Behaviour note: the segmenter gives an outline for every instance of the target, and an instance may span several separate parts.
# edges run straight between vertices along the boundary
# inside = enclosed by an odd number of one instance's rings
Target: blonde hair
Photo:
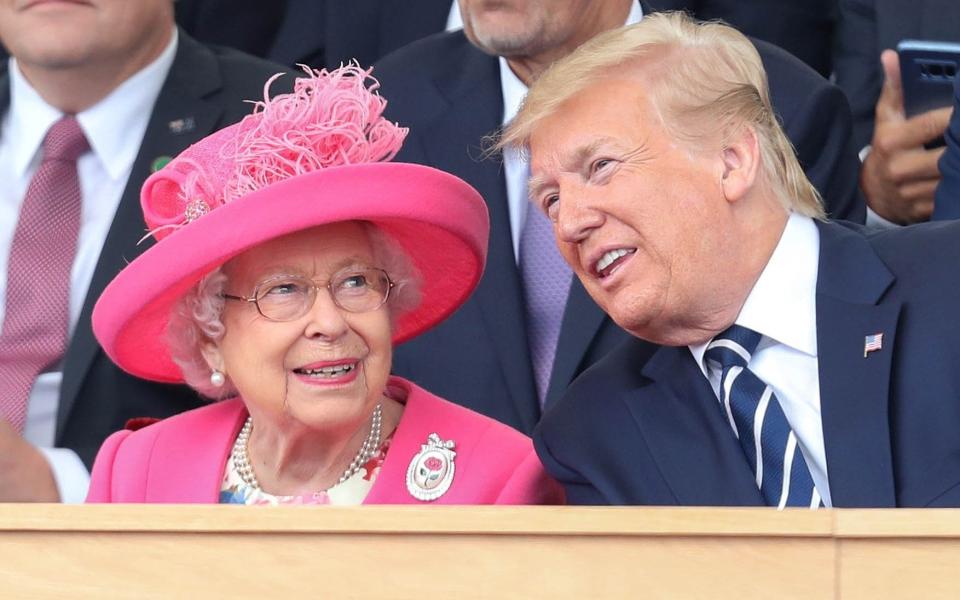
[[[718,22],[697,22],[683,13],[667,12],[645,16],[639,24],[602,33],[588,41],[571,54],[553,64],[531,87],[517,115],[504,131],[496,147],[527,147],[536,125],[559,109],[564,102],[617,69],[644,67],[645,81],[651,84],[648,92],[651,103],[672,135],[694,148],[717,139],[724,145],[748,126],[755,132],[761,156],[760,175],[787,209],[816,218],[825,218],[820,195],[806,177],[792,147],[771,107],[766,75],[757,50],[746,37],[731,27]]]

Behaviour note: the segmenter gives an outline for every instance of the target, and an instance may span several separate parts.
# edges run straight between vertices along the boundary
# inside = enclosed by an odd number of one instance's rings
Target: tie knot
[[[733,324],[731,327],[719,334],[708,344],[705,354],[705,358],[720,364],[723,369],[733,366],[746,367],[761,338],[760,334],[748,328]]]
[[[89,149],[89,144],[76,118],[67,114],[52,125],[48,131],[43,143],[43,161],[52,160],[75,161]]]

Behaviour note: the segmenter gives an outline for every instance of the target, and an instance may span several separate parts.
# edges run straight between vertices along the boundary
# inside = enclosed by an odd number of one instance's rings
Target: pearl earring
[[[223,373],[217,370],[212,370],[210,377],[210,383],[215,387],[219,388],[223,386],[225,382],[225,377]]]

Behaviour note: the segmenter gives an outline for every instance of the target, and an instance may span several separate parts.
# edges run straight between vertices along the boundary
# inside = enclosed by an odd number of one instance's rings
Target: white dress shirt
[[[816,289],[819,255],[819,232],[813,220],[796,214],[791,214],[777,247],[747,299],[735,323],[761,333],[761,339],[748,367],[764,382],[772,388],[794,433],[825,506],[832,506],[828,482],[819,391],[816,314]],[[694,357],[720,401],[720,372],[716,369],[709,369],[704,359],[707,343],[689,347]]]
[[[71,271],[69,309],[70,336],[75,328],[103,245],[141,145],[153,107],[174,59],[177,45],[177,35],[175,29],[171,40],[159,57],[124,82],[100,102],[76,116],[92,150],[78,159],[77,167],[82,203],[77,251]],[[8,65],[11,105],[0,123],[0,179],[4,184],[0,191],[0,325],[5,315],[7,264],[21,205],[30,182],[41,161],[41,146],[49,127],[63,116],[62,112],[46,103],[21,73],[15,59],[11,58]],[[89,474],[79,457],[72,450],[53,448],[62,373],[58,370],[41,374],[34,383],[29,399],[24,438],[43,450],[51,465],[63,500],[67,502],[83,502],[89,482]]]
[[[527,184],[529,177],[529,169],[525,157],[517,149],[509,149],[504,152],[504,172],[512,237],[515,259],[519,265],[519,255],[520,239],[527,213],[531,208],[528,195]],[[515,117],[528,90],[527,86],[515,75],[505,58],[499,56],[501,85],[504,109],[502,124],[506,124]],[[639,2],[634,2],[624,25],[631,25],[639,22],[642,18],[642,10]],[[459,10],[455,15],[459,18]]]

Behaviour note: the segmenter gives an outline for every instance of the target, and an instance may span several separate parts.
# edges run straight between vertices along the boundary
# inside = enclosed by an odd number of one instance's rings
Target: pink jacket
[[[406,380],[392,376],[389,385],[406,392],[405,409],[378,477],[364,504],[554,504],[563,502],[562,488],[545,474],[529,438],[505,425],[435,396]],[[247,416],[242,400],[232,399],[177,415],[136,431],[122,430],[111,435],[99,450],[92,474],[87,502],[160,503],[217,503],[227,459],[235,439]],[[418,500],[408,491],[406,471],[433,433],[455,442],[454,474],[449,489],[437,499],[429,501]]]

